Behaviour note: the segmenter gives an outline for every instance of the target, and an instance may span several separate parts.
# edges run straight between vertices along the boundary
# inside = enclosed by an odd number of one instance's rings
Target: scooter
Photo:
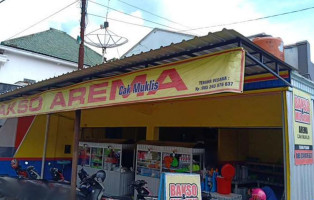
[[[152,195],[147,186],[146,187],[147,183],[145,180],[136,180],[138,181],[134,181],[131,185],[137,192],[137,200],[145,200],[149,199],[153,200],[158,199],[158,196],[152,196]]]
[[[121,196],[105,196],[104,193],[105,189],[103,184],[105,180],[106,176],[106,174],[103,170],[99,170],[98,172],[91,176],[90,177],[86,171],[85,171],[83,167],[79,170],[78,174],[79,180],[80,178],[80,183],[77,189],[77,192],[78,198],[82,199],[97,200],[131,200],[132,198],[133,197]],[[157,196],[152,196],[151,192],[149,190],[146,186],[147,182],[143,180],[138,180],[129,185],[137,191],[137,199],[140,200],[145,200],[149,199],[154,200],[158,198]],[[60,175],[61,171],[60,171],[55,168],[51,168],[51,176],[55,178],[54,180],[58,182],[61,181],[63,176]]]
[[[79,171],[78,175],[81,182],[79,187],[80,193],[82,193],[85,195],[89,195],[93,190],[98,199],[105,200],[131,200],[132,198],[133,197],[125,196],[110,196],[104,195],[105,187],[104,189],[103,181],[104,183],[106,177],[105,173],[103,170],[98,171],[98,172],[91,177],[89,177],[88,173],[84,170],[83,166]],[[149,190],[146,186],[147,182],[143,180],[138,180],[133,182],[130,186],[137,191],[137,199],[140,200],[145,200],[149,199],[153,200],[158,199],[158,196],[152,196],[151,192]],[[101,182],[95,182],[93,176],[96,176],[100,171],[104,172],[104,176],[102,176],[102,178]]]
[[[103,170],[99,170],[98,172],[91,176],[89,176],[87,172],[82,168],[78,173],[79,179],[80,179],[80,183],[77,187],[76,193],[77,199],[81,200],[101,200],[102,198],[103,193],[104,189],[103,183],[105,179],[105,173]],[[49,181],[49,185],[59,186],[57,187],[63,189],[67,192],[62,192],[70,194],[70,182],[69,182],[65,180],[62,171],[63,170],[53,167],[49,169],[52,177],[53,181]]]
[[[87,172],[86,172],[83,167],[80,171],[79,169],[78,175],[80,179],[80,183],[78,187],[78,198],[90,200],[103,200],[102,195],[103,197],[104,189],[103,183],[106,177],[106,173],[102,170],[99,170],[98,172],[91,176],[88,176]]]

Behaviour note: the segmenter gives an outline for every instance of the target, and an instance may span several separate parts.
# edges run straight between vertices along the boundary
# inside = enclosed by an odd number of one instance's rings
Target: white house
[[[134,54],[139,54],[142,52],[146,52],[152,50],[158,49],[162,46],[167,46],[171,44],[172,43],[178,43],[183,41],[181,40],[189,40],[195,37],[196,36],[192,35],[181,33],[165,30],[159,28],[155,28],[125,53],[122,57],[128,57]]]
[[[27,84],[39,81],[66,73],[77,69],[77,65],[79,45],[76,40],[64,32],[51,28],[49,30],[1,42],[0,49],[0,93],[4,92],[8,90],[14,89],[19,85]],[[100,64],[102,61],[101,55],[87,47],[85,47],[85,67]]]

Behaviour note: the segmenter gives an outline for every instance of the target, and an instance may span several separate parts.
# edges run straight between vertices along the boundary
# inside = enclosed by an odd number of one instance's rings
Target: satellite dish
[[[92,33],[85,35],[85,42],[90,45],[98,48],[102,48],[102,54],[103,62],[107,61],[106,60],[105,55],[107,47],[108,48],[113,48],[118,47],[128,42],[128,39],[124,37],[120,36],[109,30],[108,31],[109,23],[110,22],[106,21],[103,23],[105,24],[100,26],[100,32],[98,33]]]

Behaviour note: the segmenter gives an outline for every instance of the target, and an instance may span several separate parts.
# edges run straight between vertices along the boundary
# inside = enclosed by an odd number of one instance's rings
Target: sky
[[[121,56],[147,34],[155,27],[173,31],[177,31],[200,36],[226,28],[235,30],[246,36],[263,33],[282,38],[285,45],[307,40],[312,46],[311,53],[312,61],[314,61],[314,9],[296,13],[250,22],[232,25],[209,27],[210,26],[224,24],[267,16],[314,6],[314,0],[305,0],[301,1],[289,0],[221,0],[218,1],[208,0],[110,0],[88,0],[87,11],[88,12],[87,19],[86,34],[97,29],[104,23],[106,14],[108,16],[109,30],[116,35],[129,39],[127,43],[117,48],[107,49],[106,54],[107,59],[116,58]],[[76,2],[59,13],[24,32],[16,36],[15,35],[21,31],[59,10],[74,2],[74,0],[29,0],[25,1],[17,0],[6,0],[0,4],[0,41],[7,40],[13,36],[18,37],[46,30],[50,28],[55,28],[65,32],[75,38],[79,35],[80,7],[80,3]],[[92,2],[96,2],[112,8],[108,10],[108,8],[98,5]],[[207,26],[208,28],[189,31],[188,30]],[[104,30],[97,30],[95,34],[104,34]],[[101,54],[101,49],[92,47],[92,48]],[[128,24],[123,22],[133,23],[138,25]],[[96,17],[92,15],[98,15],[104,17]],[[157,18],[155,15],[162,16]],[[140,9],[150,11],[146,12]],[[90,36],[92,40],[94,36]],[[129,5],[122,2],[127,2]],[[157,23],[148,22],[152,21]]]

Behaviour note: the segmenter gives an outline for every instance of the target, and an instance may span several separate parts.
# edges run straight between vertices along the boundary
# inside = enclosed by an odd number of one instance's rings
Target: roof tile
[[[25,50],[57,58],[77,63],[78,61],[79,45],[76,40],[66,33],[56,29],[50,28],[49,30],[29,35],[1,42],[1,44],[7,46]],[[89,48],[90,47],[85,46],[84,64],[91,66],[101,64],[102,60],[101,55]]]

